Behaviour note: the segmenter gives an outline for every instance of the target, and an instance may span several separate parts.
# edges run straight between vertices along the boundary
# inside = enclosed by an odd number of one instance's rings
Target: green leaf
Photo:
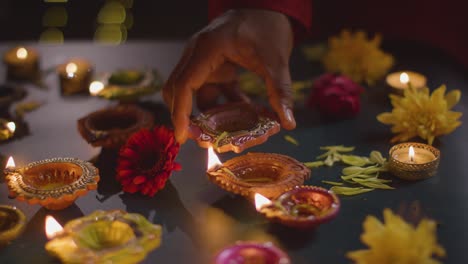
[[[354,146],[348,147],[346,147],[342,145],[336,145],[334,146],[324,146],[319,148],[322,150],[328,150],[336,152],[350,152],[354,150],[355,148]]]
[[[370,161],[378,164],[383,165],[386,161],[386,160],[379,151],[372,151],[370,154]]]
[[[365,169],[359,166],[348,166],[350,167],[345,167],[342,171],[342,172],[344,175],[348,175],[357,174],[363,172]]]
[[[286,141],[297,146],[299,145],[299,143],[296,139],[291,136],[287,135],[285,135],[284,138]]]
[[[316,168],[324,165],[324,162],[322,161],[316,161],[312,162],[304,162],[304,165],[309,168]]]
[[[340,177],[344,180],[352,180],[354,178],[361,178],[365,179],[369,178],[376,177],[376,175],[360,174],[350,174],[352,175],[342,176]]]
[[[353,187],[344,187],[338,186],[334,186],[329,189],[334,193],[340,195],[347,195],[347,196],[360,194],[372,191],[375,189],[371,188]]]
[[[14,110],[17,117],[21,118],[23,117],[25,113],[30,112],[36,110],[40,107],[41,107],[43,103],[37,101],[31,100],[33,101],[30,101],[19,103],[16,105],[15,110]]]
[[[353,155],[341,155],[341,161],[346,164],[354,166],[364,166],[371,163],[369,159],[370,158]]]
[[[377,189],[394,189],[394,188],[388,185],[381,182],[371,180],[356,178],[352,178],[353,181],[357,183],[366,187]]]
[[[322,182],[328,184],[332,185],[339,186],[343,185],[345,183],[340,182],[328,181],[322,180]]]
[[[217,138],[213,145],[213,146],[215,149],[219,147],[219,143],[225,138],[229,135],[229,133],[225,131],[221,133]]]

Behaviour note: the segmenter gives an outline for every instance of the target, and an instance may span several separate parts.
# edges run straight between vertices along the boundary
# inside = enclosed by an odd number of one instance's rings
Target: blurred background
[[[0,42],[37,41],[51,43],[63,43],[80,40],[119,44],[126,41],[145,40],[163,40],[186,39],[208,22],[208,1],[187,1],[179,0],[161,1],[139,0],[0,0]],[[466,16],[468,1],[458,0],[397,0],[387,1],[355,0],[351,1],[329,0],[313,0],[313,29],[307,39],[313,41],[323,40],[344,28],[363,29],[370,33],[379,32],[383,34],[385,41],[399,41],[418,42],[441,49],[461,63],[468,67],[468,20]]]

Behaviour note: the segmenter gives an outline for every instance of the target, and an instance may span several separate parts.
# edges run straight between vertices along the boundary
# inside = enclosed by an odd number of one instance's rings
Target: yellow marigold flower
[[[392,112],[388,112],[382,113],[377,116],[378,121],[384,124],[392,125],[391,131],[397,135],[392,138],[391,142],[406,141],[414,137],[418,136],[428,141],[431,146],[435,137],[453,132],[461,123],[458,119],[462,116],[462,112],[449,111],[459,102],[461,95],[460,90],[453,90],[445,95],[446,86],[442,85],[430,94],[428,87],[419,90],[411,89],[406,89],[403,96],[393,95],[389,95],[393,108]]]
[[[348,76],[354,81],[360,83],[365,82],[370,85],[374,84],[375,82],[383,77],[393,65],[394,61],[393,57],[389,54],[384,52],[380,49],[381,40],[381,36],[377,35],[372,39],[368,40],[366,32],[358,31],[354,33],[344,29],[338,36],[331,37],[328,42],[329,47],[327,52],[322,59],[323,64],[328,72],[339,73]]]
[[[389,209],[385,209],[383,213],[384,215],[384,223],[380,222],[375,216],[367,216],[363,224],[364,231],[361,235],[361,241],[370,248],[366,249],[353,251],[347,253],[347,257],[351,259],[358,264],[412,264],[416,263],[421,264],[433,264],[442,263],[437,260],[433,259],[433,255],[440,257],[444,257],[446,253],[443,247],[437,243],[436,228],[436,223],[428,219],[422,219],[416,228],[406,222],[400,217],[396,215]]]

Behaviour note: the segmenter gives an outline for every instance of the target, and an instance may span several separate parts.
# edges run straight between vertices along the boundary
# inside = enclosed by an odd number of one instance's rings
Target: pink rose
[[[311,93],[306,103],[307,107],[315,108],[324,116],[335,118],[346,118],[353,117],[360,112],[360,95],[365,89],[347,77],[340,75],[330,74],[328,73],[323,75],[314,82]]]

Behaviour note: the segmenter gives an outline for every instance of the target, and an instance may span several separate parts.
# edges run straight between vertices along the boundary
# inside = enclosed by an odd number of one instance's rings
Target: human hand
[[[248,100],[245,96],[241,94],[235,84],[236,76],[236,65],[240,66],[257,74],[264,79],[268,92],[269,101],[272,108],[277,114],[283,128],[290,130],[295,128],[296,124],[292,110],[293,105],[289,67],[289,59],[293,45],[293,35],[290,22],[286,16],[280,13],[266,10],[245,9],[229,10],[193,36],[187,45],[180,60],[171,74],[163,89],[163,97],[171,112],[176,138],[179,143],[184,143],[188,137],[193,93],[198,92],[197,101],[198,105],[210,104],[219,92],[214,85],[222,87],[224,94],[231,100]]]

